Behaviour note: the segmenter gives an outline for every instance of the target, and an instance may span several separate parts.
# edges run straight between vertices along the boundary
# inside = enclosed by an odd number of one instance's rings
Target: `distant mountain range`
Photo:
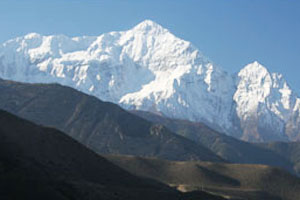
[[[159,113],[170,118],[184,119],[196,122],[202,122],[219,131],[243,140],[257,142],[280,141],[300,141],[300,100],[280,74],[270,72],[258,62],[254,62],[246,66],[237,74],[231,75],[217,67],[189,42],[180,39],[176,37],[166,29],[152,21],[147,20],[126,31],[106,33],[100,36],[90,37],[86,36],[70,38],[62,35],[44,36],[34,33],[10,40],[0,46],[0,78],[24,82],[37,83],[58,83],[63,84],[97,97],[102,100],[116,103],[127,109],[134,109]]]

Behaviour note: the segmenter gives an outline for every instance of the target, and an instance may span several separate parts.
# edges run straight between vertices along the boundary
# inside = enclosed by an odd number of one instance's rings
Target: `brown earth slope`
[[[170,161],[129,156],[106,156],[110,161],[134,174],[142,177],[153,178],[162,182],[179,188],[184,191],[202,191],[202,190],[224,196],[239,199],[243,199],[256,200],[260,199],[267,200],[299,200],[300,192],[300,179],[281,169],[264,165],[242,164],[233,164],[217,163],[194,161]]]

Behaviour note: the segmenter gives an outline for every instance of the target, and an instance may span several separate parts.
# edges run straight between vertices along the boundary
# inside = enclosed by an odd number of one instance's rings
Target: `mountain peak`
[[[160,32],[164,32],[168,31],[159,24],[151,20],[147,20],[149,19],[145,20],[138,24],[132,29],[136,31],[147,32],[153,32],[151,31]]]
[[[41,35],[37,33],[33,32],[31,33],[29,33],[24,36],[25,39],[30,39],[37,38],[41,37]]]
[[[257,75],[259,74],[261,76],[270,75],[270,74],[267,68],[261,64],[257,61],[255,61],[247,65],[242,69],[240,70],[239,75],[243,75],[247,74],[247,76],[254,75],[256,74]]]
[[[169,117],[200,121],[207,123],[211,126],[226,131],[229,135],[235,127],[248,131],[253,130],[246,119],[261,116],[265,121],[258,121],[269,127],[276,127],[276,123],[282,121],[282,123],[300,112],[298,108],[294,108],[294,102],[298,101],[289,88],[280,74],[271,73],[259,62],[255,61],[242,68],[237,76],[231,76],[219,69],[215,65],[202,55],[202,53],[189,42],[179,38],[163,27],[152,20],[145,20],[129,30],[104,34],[96,37],[84,37],[70,38],[62,35],[44,36],[33,33],[9,41],[0,47],[0,63],[1,67],[0,74],[1,78],[23,82],[40,83],[57,82],[77,89],[107,101],[117,103],[127,109],[137,109],[147,111],[158,111]],[[233,124],[233,116],[237,113],[245,126]],[[283,128],[269,130],[279,135],[283,133]],[[298,122],[291,121],[292,125],[296,126]],[[281,127],[286,127],[284,123]]]
[[[253,61],[255,62],[250,63],[244,67],[246,68],[254,70],[267,70],[267,68],[262,65],[262,64],[257,61]]]

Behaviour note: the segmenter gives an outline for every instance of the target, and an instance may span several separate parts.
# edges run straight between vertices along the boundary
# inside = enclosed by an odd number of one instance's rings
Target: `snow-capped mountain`
[[[293,140],[298,137],[300,128],[296,126],[300,120],[299,113],[300,101],[280,75],[270,73],[262,66],[256,62],[247,66],[239,72],[237,78],[223,71],[206,58],[198,49],[188,42],[176,37],[166,29],[152,21],[146,20],[129,30],[121,32],[111,32],[95,37],[86,36],[70,38],[62,35],[52,36],[44,36],[34,33],[5,42],[0,48],[0,78],[24,82],[39,83],[50,83],[55,82],[72,87],[106,101],[110,101],[118,104],[127,109],[136,109],[161,113],[169,117],[205,122],[217,129],[243,139],[256,141],[277,140]]]
[[[292,127],[297,126],[297,123],[291,122],[294,118],[299,118],[299,99],[295,93],[291,89],[283,78],[281,74],[271,73],[263,66],[257,62],[254,62],[244,67],[238,74],[236,78],[236,91],[233,97],[233,99],[236,105],[235,110],[240,122],[238,124],[241,128],[243,133],[241,137],[245,140],[250,141],[290,140],[295,140],[296,138],[291,135],[293,131],[286,125],[290,123]]]

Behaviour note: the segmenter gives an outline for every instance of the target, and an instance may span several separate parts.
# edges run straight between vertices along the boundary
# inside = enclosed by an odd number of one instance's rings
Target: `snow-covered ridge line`
[[[281,75],[269,73],[266,68],[256,62],[250,64],[240,71],[236,78],[216,66],[189,42],[178,38],[158,24],[149,19],[126,31],[105,33],[99,36],[87,36],[70,38],[64,35],[44,36],[34,33],[5,42],[0,48],[0,78],[24,82],[39,83],[57,82],[77,89],[106,101],[117,103],[126,109],[137,109],[155,112],[160,112],[170,117],[200,121],[204,122],[224,132],[246,140],[260,141],[273,140],[297,140],[299,133],[297,123],[299,119],[299,100],[286,83]],[[254,123],[258,124],[255,129]]]

